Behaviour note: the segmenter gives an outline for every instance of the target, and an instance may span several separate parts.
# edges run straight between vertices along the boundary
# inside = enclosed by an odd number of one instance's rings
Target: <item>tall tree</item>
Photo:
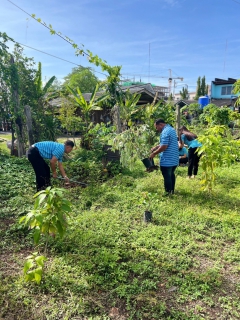
[[[87,68],[80,66],[79,67],[73,68],[71,73],[66,76],[63,85],[65,87],[69,86],[70,87],[74,90],[75,90],[80,87],[81,92],[84,93],[92,93],[96,85],[99,81],[97,77],[94,74],[89,67]]]
[[[208,93],[208,85],[206,85],[206,82],[205,77],[204,75],[202,79],[200,76],[199,76],[197,80],[197,87],[195,99],[196,100],[201,96],[207,95]]]
[[[188,89],[183,87],[181,91],[180,89],[180,92],[179,92],[182,99],[188,99],[188,95],[189,95]]]
[[[0,116],[4,119],[11,119],[13,128],[17,129],[17,135],[21,134],[21,139],[25,144],[27,139],[26,130],[26,123],[24,111],[24,106],[29,106],[28,115],[31,113],[30,117],[27,118],[29,122],[31,117],[33,119],[32,133],[34,141],[53,138],[52,131],[52,127],[48,124],[54,119],[52,115],[49,116],[48,110],[44,107],[45,99],[45,95],[54,79],[54,77],[51,78],[47,84],[43,87],[42,82],[41,63],[36,71],[34,60],[23,55],[23,48],[17,44],[15,44],[13,52],[10,53],[7,45],[8,41],[14,42],[14,40],[10,38],[4,33],[0,33]],[[27,127],[31,127],[30,122]]]

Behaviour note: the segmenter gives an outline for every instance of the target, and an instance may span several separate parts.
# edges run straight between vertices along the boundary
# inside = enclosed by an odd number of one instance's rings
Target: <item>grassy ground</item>
[[[200,178],[186,180],[186,168],[177,168],[176,194],[171,198],[163,197],[163,182],[160,172],[145,173],[142,163],[138,164],[134,173],[125,172],[102,183],[94,182],[84,189],[76,188],[66,190],[66,198],[70,199],[73,205],[68,231],[64,239],[52,238],[49,245],[45,270],[41,284],[27,283],[23,281],[22,269],[24,260],[30,252],[38,251],[43,253],[44,241],[41,242],[38,248],[34,248],[31,233],[17,223],[19,217],[25,214],[33,207],[34,179],[31,168],[26,159],[8,158],[2,156],[0,160],[0,271],[0,319],[93,319],[98,320],[119,319],[240,319],[240,237],[239,194],[240,190],[239,163],[234,164],[230,169],[224,168],[218,171],[217,184],[214,192],[210,195],[200,190]],[[143,222],[144,211],[150,207],[145,202],[148,194],[154,218],[151,223]]]
[[[7,148],[7,141],[11,141],[11,133],[5,132],[0,131],[0,150],[4,151],[2,150],[6,151],[5,152],[10,154],[10,149]]]

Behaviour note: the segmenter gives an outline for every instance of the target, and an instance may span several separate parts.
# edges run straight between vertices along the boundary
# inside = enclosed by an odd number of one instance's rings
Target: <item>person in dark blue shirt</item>
[[[35,172],[36,177],[36,181],[37,191],[42,190],[51,185],[50,178],[50,169],[48,165],[44,159],[49,159],[53,178],[57,178],[56,166],[58,162],[58,167],[63,177],[67,181],[69,181],[62,164],[63,157],[64,153],[70,153],[74,147],[74,143],[70,140],[68,140],[63,144],[51,141],[45,141],[36,143],[30,147],[27,153],[28,160],[30,161]]]
[[[154,158],[158,154],[160,154],[160,167],[164,180],[164,184],[166,195],[174,194],[175,184],[175,174],[174,172],[179,163],[179,154],[178,141],[176,132],[173,127],[168,124],[162,119],[156,120],[154,125],[157,131],[160,132],[160,144],[156,146],[151,149],[152,153],[151,152],[150,158]]]

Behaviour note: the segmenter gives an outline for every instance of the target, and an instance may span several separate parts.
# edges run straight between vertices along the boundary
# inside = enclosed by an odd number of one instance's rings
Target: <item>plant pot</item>
[[[105,154],[102,159],[102,164],[103,162],[104,168],[106,166],[108,162],[119,162],[120,160],[120,154],[118,150],[112,151],[111,148],[113,146],[109,145],[104,145],[103,148],[103,150]]]
[[[144,214],[144,219],[143,217],[144,222],[151,222],[152,220],[152,212],[150,211],[145,211]]]
[[[146,158],[142,160],[143,163],[147,169],[149,169],[154,166],[154,160],[149,158]]]

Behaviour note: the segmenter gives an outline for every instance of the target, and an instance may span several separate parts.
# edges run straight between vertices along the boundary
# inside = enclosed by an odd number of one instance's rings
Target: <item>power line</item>
[[[6,0],[15,6],[29,16],[36,21],[41,24],[49,30],[51,31],[51,27],[50,29],[44,22],[42,22],[34,17],[23,9],[14,3],[10,0]],[[81,65],[73,63],[64,59],[60,58],[55,56],[39,50],[34,48],[29,47],[30,48],[37,51],[42,52],[42,53],[47,54],[61,60],[74,64],[78,66],[82,66]],[[59,34],[60,33],[54,33],[68,43],[72,45],[72,42],[71,42],[64,37]],[[93,70],[95,69],[89,68],[92,70],[97,73],[102,74],[102,75],[107,76],[106,74]],[[86,56],[90,57],[88,53],[86,53],[83,49],[82,51]],[[27,45],[21,45],[28,47]]]
[[[42,53],[53,57],[60,60],[67,62],[71,64],[73,64],[77,66],[80,66],[87,69],[86,67],[81,66],[81,65],[70,61],[56,56],[40,50],[29,46],[24,44],[22,44],[16,41],[13,41],[16,43],[22,46],[27,47],[34,50]],[[106,74],[99,72],[91,68],[88,69],[91,69],[93,72],[98,73],[102,75],[107,76]]]
[[[140,74],[136,74],[124,73],[121,75],[132,76],[134,77],[137,76],[145,78],[149,77],[148,75]],[[169,78],[169,76],[162,76],[150,75],[150,78]]]
[[[51,28],[46,25],[45,23],[38,19],[37,19],[33,16],[17,5],[10,0],[6,0],[22,11],[36,21],[41,24],[49,30],[51,31]],[[72,45],[73,45],[73,43],[67,39],[65,38],[67,37],[60,35],[62,34],[56,33],[54,33],[68,43]],[[89,57],[89,54],[82,50],[83,53]]]
[[[42,53],[53,57],[66,62],[73,64],[77,66],[82,66],[78,64],[67,60],[56,56],[45,52],[40,50],[24,44],[20,43],[16,41],[13,41],[16,43],[20,45],[34,50]]]

